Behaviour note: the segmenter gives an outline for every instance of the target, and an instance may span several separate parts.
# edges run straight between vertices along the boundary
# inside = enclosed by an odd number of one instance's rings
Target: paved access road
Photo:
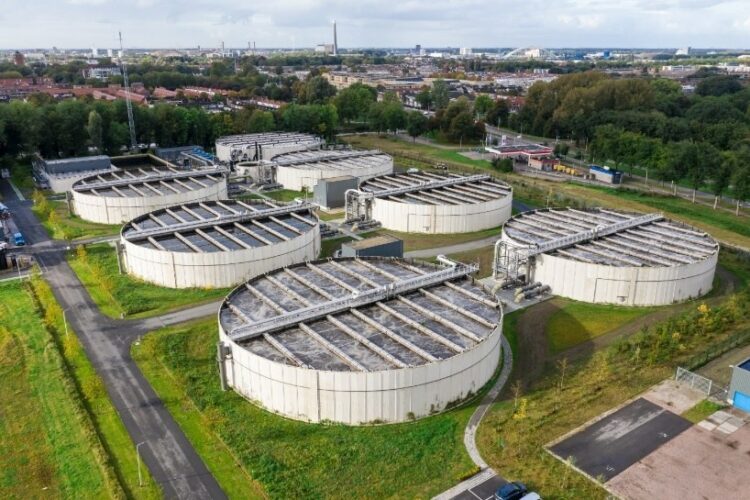
[[[27,250],[34,254],[61,307],[66,311],[67,320],[78,336],[92,364],[103,381],[109,395],[134,443],[144,443],[140,448],[143,460],[167,498],[227,498],[218,484],[130,356],[130,346],[135,339],[153,329],[211,314],[217,310],[217,303],[209,304],[159,317],[136,321],[126,320],[114,320],[102,315],[66,261],[64,244],[50,240],[46,232],[32,212],[30,202],[19,200],[6,181],[0,181],[0,187],[6,204],[10,209],[29,246]]]

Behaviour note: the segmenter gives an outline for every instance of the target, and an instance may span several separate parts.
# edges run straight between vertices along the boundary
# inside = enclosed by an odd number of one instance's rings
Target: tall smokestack
[[[333,20],[333,55],[336,56],[338,51],[337,42],[337,37],[336,22],[337,21]]]

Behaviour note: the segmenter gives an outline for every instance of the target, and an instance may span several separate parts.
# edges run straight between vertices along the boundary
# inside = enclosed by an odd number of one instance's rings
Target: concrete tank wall
[[[320,251],[320,229],[318,225],[308,231],[289,240],[269,245],[248,249],[207,253],[175,252],[153,249],[132,243],[121,238],[124,261],[128,274],[161,286],[173,288],[205,287],[218,288],[232,286],[273,270],[317,258]]]
[[[530,281],[537,281],[550,286],[553,294],[572,299],[594,303],[601,303],[636,306],[666,305],[702,296],[711,291],[718,256],[717,252],[705,260],[690,264],[678,265],[670,267],[620,267],[589,263],[552,255],[543,255],[537,256],[530,275]]]
[[[446,409],[447,405],[477,393],[492,377],[500,361],[502,329],[499,325],[487,338],[472,349],[444,360],[413,367],[371,372],[342,372],[307,369],[278,363],[257,355],[234,343],[219,325],[221,341],[231,348],[231,357],[223,359],[228,385],[246,398],[268,410],[293,419],[314,422],[328,421],[352,425],[371,423],[394,423],[427,416]]]
[[[512,193],[507,196],[494,199],[479,204],[443,205],[434,205],[411,203],[402,203],[383,198],[374,198],[372,208],[372,218],[380,222],[384,228],[402,232],[435,234],[475,232],[500,226],[510,218],[512,210]]]
[[[158,196],[136,197],[121,197],[99,196],[85,192],[73,191],[73,211],[80,217],[88,221],[105,224],[118,224],[126,222],[155,210],[192,202],[227,199],[227,185],[226,178],[222,178],[219,182],[213,183],[204,188],[199,188],[191,191]],[[215,173],[216,177],[221,177],[221,173]]]
[[[350,175],[358,178],[360,182],[377,176],[393,174],[393,159],[382,154],[382,161],[372,165],[354,168],[345,170],[332,168],[327,168],[325,163],[315,164],[312,159],[310,165],[282,166],[277,167],[276,181],[283,185],[285,189],[300,191],[305,187],[311,192],[319,180],[338,177],[345,175]],[[374,158],[366,157],[362,161],[372,162]],[[357,162],[356,157],[346,161]],[[336,162],[334,157],[330,162]]]
[[[669,267],[646,267],[628,266],[622,267],[584,262],[556,255],[542,254],[535,257],[529,275],[529,282],[539,282],[550,286],[552,294],[580,301],[630,306],[651,306],[666,305],[687,300],[705,295],[711,290],[718,257],[718,251],[703,261]],[[528,247],[503,233],[502,239],[512,245],[523,248]]]

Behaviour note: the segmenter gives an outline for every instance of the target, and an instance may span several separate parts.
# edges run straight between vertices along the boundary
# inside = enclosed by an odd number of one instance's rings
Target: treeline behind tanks
[[[34,96],[26,102],[16,101],[0,105],[0,157],[39,153],[46,159],[90,154],[93,150],[112,155],[118,154],[130,143],[125,101],[68,100],[55,102],[42,96]],[[198,107],[179,107],[166,104],[158,104],[152,107],[135,106],[133,112],[138,144],[157,144],[164,147],[191,144],[212,148],[216,138],[230,134],[260,132],[282,129],[308,132],[330,137],[337,127],[338,117],[334,105],[290,105],[275,113],[249,108],[233,112],[209,113]]]
[[[741,200],[750,199],[750,89],[733,76],[702,71],[693,76],[697,82],[694,95],[685,95],[679,83],[665,79],[653,78],[614,79],[600,72],[588,72],[562,76],[549,83],[536,83],[529,90],[525,105],[519,113],[510,117],[510,127],[523,132],[550,137],[571,138],[596,161],[613,162],[616,167],[632,168],[636,166],[648,168],[651,177],[665,181],[686,181],[695,189],[705,188],[720,196],[730,190],[732,195]]]

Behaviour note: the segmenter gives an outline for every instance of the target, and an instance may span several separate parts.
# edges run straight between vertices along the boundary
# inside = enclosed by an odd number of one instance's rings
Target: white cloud
[[[106,47],[116,45],[116,32],[122,30],[128,46],[156,47],[217,46],[222,39],[227,46],[246,47],[248,41],[255,41],[259,47],[291,46],[293,38],[297,46],[310,46],[331,39],[330,21],[336,18],[340,45],[345,47],[388,46],[441,46],[504,47],[531,45],[554,47],[567,46],[600,46],[676,47],[681,46],[741,47],[750,43],[747,33],[750,10],[750,0],[523,0],[460,0],[277,0],[265,1],[231,0],[137,0],[129,2],[106,0],[3,0],[4,11],[27,22],[2,25],[0,32],[0,47]]]

